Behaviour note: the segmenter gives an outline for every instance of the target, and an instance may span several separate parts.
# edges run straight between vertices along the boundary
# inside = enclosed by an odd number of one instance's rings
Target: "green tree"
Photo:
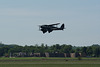
[[[88,56],[92,56],[93,55],[93,51],[92,47],[88,47],[86,51]]]
[[[80,53],[87,55],[87,47],[82,47],[81,51],[83,51]]]
[[[62,45],[62,47],[61,51],[64,53],[70,53],[72,50],[72,46],[70,45],[64,45],[66,44]]]

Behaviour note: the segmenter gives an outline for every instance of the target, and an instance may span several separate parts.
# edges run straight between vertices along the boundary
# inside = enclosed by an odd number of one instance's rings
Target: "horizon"
[[[42,45],[47,46],[45,45],[50,46],[57,45],[57,44],[55,44],[50,45],[42,43],[40,44],[35,44],[29,45],[25,45],[13,44],[7,44],[0,42],[0,46],[1,44],[5,45],[9,45],[8,46],[12,45],[25,46],[38,46],[36,45],[41,46]],[[84,46],[76,46],[69,44],[58,44],[59,45],[61,46],[64,45],[71,45],[73,47],[87,47],[95,45],[99,45],[100,47],[100,44],[95,44]]]

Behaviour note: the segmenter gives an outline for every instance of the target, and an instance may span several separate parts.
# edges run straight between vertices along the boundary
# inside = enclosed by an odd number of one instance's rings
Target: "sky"
[[[98,44],[100,45],[100,8],[100,0],[0,0],[0,42],[6,44],[17,44],[22,46],[27,45],[33,45],[37,44],[41,45],[42,43],[50,45],[50,46],[56,44],[64,44],[76,46],[89,46],[94,44]],[[48,33],[43,34],[42,31],[39,31],[39,25],[56,23],[58,22],[61,23],[58,27],[60,27],[64,22],[66,30],[62,31],[54,31],[50,33],[46,32]]]

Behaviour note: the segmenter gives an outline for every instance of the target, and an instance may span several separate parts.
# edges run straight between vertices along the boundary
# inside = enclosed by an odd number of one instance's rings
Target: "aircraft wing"
[[[43,31],[42,30],[43,34],[47,32],[48,31]]]
[[[47,30],[46,29],[42,29],[40,30],[44,33],[43,34],[47,32]]]
[[[48,26],[58,25],[61,23],[57,23],[55,24],[51,24]]]
[[[59,25],[61,23],[54,23],[56,24],[44,25],[39,25],[39,27],[44,26],[50,26]]]

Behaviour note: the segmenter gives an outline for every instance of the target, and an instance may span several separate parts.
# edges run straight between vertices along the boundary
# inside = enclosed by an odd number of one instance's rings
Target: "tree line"
[[[50,53],[80,53],[84,54],[88,57],[100,57],[100,45],[96,44],[94,44],[91,46],[85,46],[79,47],[65,44],[59,45],[61,44],[57,44],[50,46],[49,46],[46,44],[42,44],[39,46],[38,44],[29,46],[25,45],[26,46],[21,46],[13,44],[12,45],[8,45],[1,43],[0,44],[0,57],[5,56],[9,56],[11,52],[13,55],[13,53],[17,53],[22,52],[29,54],[30,53],[47,53],[45,52]]]

